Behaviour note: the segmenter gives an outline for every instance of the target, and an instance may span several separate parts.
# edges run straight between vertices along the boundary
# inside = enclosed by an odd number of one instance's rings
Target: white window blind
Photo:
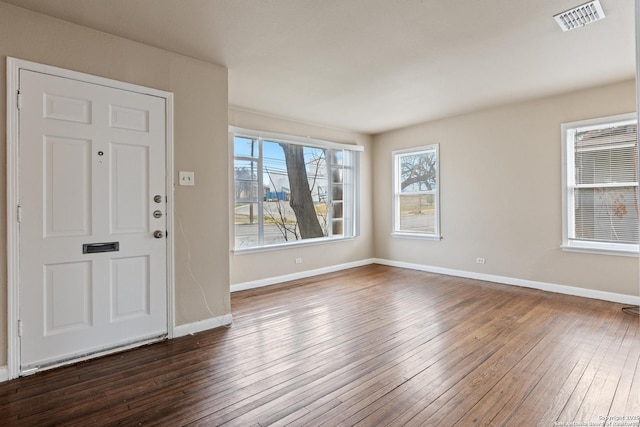
[[[638,164],[637,125],[635,119],[627,119],[595,124],[580,125],[566,128],[567,160],[567,189],[566,196],[568,224],[567,242],[569,246],[580,246],[581,242],[587,244],[603,244],[602,248],[615,248],[616,244],[627,245],[637,245],[639,240]]]

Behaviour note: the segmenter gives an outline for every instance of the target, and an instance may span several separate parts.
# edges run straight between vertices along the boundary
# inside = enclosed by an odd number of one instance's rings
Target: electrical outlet
[[[302,264],[302,258],[296,258],[295,260],[295,264]]]
[[[477,259],[476,257],[476,263],[481,264],[485,264],[486,261],[485,258],[478,257]]]
[[[195,186],[195,173],[191,171],[179,171],[179,185],[182,186]]]

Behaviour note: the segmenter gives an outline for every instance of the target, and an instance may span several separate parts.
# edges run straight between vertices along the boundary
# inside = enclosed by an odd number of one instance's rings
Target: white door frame
[[[20,301],[19,300],[19,227],[18,222],[19,188],[19,111],[19,70],[27,70],[143,94],[156,96],[165,99],[166,111],[166,155],[167,227],[167,331],[169,339],[173,338],[175,329],[174,260],[173,220],[174,216],[173,195],[174,188],[173,175],[173,99],[172,93],[55,67],[14,58],[7,57],[7,153],[7,173],[6,177],[7,201],[7,305],[8,349],[7,360],[8,378],[12,379],[20,376],[20,340],[18,326]]]

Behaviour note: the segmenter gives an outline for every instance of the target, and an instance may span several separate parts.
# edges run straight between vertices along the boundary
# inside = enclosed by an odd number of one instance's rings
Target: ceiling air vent
[[[605,18],[605,15],[601,6],[599,0],[595,0],[576,7],[558,14],[554,16],[554,18],[564,32],[575,28],[580,27]]]

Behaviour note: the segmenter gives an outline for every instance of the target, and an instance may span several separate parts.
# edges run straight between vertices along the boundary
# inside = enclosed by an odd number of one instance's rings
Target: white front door
[[[167,300],[166,179],[165,172],[166,126],[165,99],[159,97],[22,69],[20,73],[19,148],[19,278],[20,370],[24,372],[122,346],[167,335]]]

